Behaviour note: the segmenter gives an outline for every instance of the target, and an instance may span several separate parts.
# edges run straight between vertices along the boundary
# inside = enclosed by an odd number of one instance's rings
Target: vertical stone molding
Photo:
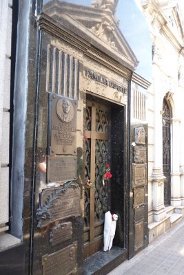
[[[172,163],[171,172],[172,170],[171,177],[171,204],[174,206],[181,206],[181,192],[180,173],[180,120],[175,118],[172,121]]]
[[[184,206],[184,165],[183,165],[181,166],[180,167],[180,181],[181,195],[181,205]]]
[[[164,204],[164,177],[161,171],[162,170],[157,168],[153,169],[152,180],[152,185],[153,195],[152,193],[153,201],[153,216],[154,222],[158,222],[163,220],[165,217],[166,216]]]

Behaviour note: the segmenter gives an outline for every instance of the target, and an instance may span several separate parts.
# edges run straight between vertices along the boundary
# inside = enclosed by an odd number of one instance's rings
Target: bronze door
[[[132,125],[131,130],[131,170],[132,183],[131,185],[132,189],[130,197],[130,215],[129,238],[129,258],[133,257],[137,253],[148,245],[148,184],[147,171],[148,167],[147,152],[148,148],[147,133],[148,129],[147,125],[141,124]]]
[[[106,163],[110,163],[110,108],[100,103],[96,103],[92,101],[87,101],[86,111],[85,126],[85,131],[84,135],[85,139],[85,179],[90,181],[91,186],[85,187],[84,204],[84,256],[85,258],[93,254],[102,248],[103,244],[103,233],[104,213],[110,209],[110,184],[103,184],[103,169]]]

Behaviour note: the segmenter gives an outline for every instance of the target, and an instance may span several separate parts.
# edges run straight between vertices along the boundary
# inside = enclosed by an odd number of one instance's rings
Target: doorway
[[[103,233],[104,215],[111,207],[111,189],[110,184],[103,182],[103,177],[106,165],[111,165],[111,106],[101,101],[94,100],[88,99],[86,104],[85,121],[85,130],[84,134],[85,138],[85,178],[90,184],[85,188],[84,211],[84,258],[88,257],[101,249],[103,244]]]
[[[165,177],[164,184],[164,202],[165,206],[169,206],[170,205],[171,195],[171,132],[171,118],[172,118],[170,106],[169,106],[167,101],[164,97],[163,104],[162,124],[163,140],[163,173]]]
[[[116,232],[113,244],[114,247],[126,248],[128,242],[126,229],[128,231],[128,197],[126,197],[128,188],[127,175],[127,157],[126,116],[126,107],[119,105],[88,95],[87,97],[84,128],[84,140],[85,156],[84,160],[85,164],[85,179],[89,181],[90,185],[89,188],[85,188],[84,195],[84,259],[94,254],[98,251],[102,250],[103,246],[103,237],[104,215],[107,211],[111,211],[111,213],[116,213],[118,217]],[[109,165],[112,176],[104,185],[103,182],[104,171],[106,171],[106,165]]]

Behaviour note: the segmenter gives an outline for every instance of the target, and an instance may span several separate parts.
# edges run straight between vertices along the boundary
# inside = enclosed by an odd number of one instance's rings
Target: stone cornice
[[[143,6],[145,10],[148,9],[148,11],[147,12],[151,15],[149,16],[154,16],[154,21],[155,19],[158,23],[160,27],[160,31],[170,42],[176,49],[178,52],[179,53],[184,56],[184,42],[183,44],[181,40],[180,42],[169,27],[167,23],[167,21],[165,17],[160,10],[160,9],[156,3],[154,2],[156,1],[151,1],[151,3],[147,3],[143,5]]]
[[[132,81],[145,89],[149,89],[148,88],[151,84],[150,82],[136,73],[134,72],[132,76]]]
[[[109,52],[109,54],[103,51],[103,48],[99,49],[90,43],[85,39],[68,29],[63,25],[57,22],[49,16],[43,13],[37,18],[37,26],[42,30],[67,43],[76,49],[80,51],[86,56],[92,59],[108,68],[109,68],[116,73],[124,77],[129,80],[131,79],[132,72],[132,68],[128,68],[127,64],[122,62],[121,63],[116,60],[116,57],[112,56]]]

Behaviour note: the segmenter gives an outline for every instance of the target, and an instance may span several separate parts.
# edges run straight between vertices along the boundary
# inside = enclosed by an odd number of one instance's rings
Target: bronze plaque
[[[77,179],[77,157],[75,156],[58,156],[52,157],[52,156],[48,158],[48,182],[68,181],[71,180]]]
[[[133,185],[134,187],[142,185],[145,185],[146,183],[146,166],[147,168],[146,164],[132,164],[133,180]]]
[[[59,223],[54,226],[51,230],[50,233],[50,242],[52,246],[59,244],[62,242],[73,239],[72,238],[72,224],[71,222],[68,222],[64,223]]]
[[[80,189],[77,184],[77,187],[68,187],[66,185],[55,188],[44,189],[40,194],[40,206],[37,210],[37,214],[36,212],[38,223],[37,227],[42,227],[46,226],[52,222],[63,219],[73,216],[80,216]]]
[[[59,154],[68,154],[75,155],[76,153],[76,122],[77,108],[77,104],[75,100],[71,100],[71,99],[59,96],[55,94],[50,94],[50,111],[51,117],[49,121],[50,121],[50,128],[51,134],[50,139],[50,154],[52,155]]]
[[[144,187],[138,187],[140,188],[135,188],[134,191],[134,207],[137,207],[145,203],[144,195],[145,195]]]
[[[65,275],[73,273],[77,272],[76,271],[77,266],[76,265],[76,254],[77,248],[76,244],[72,244],[65,248],[56,252],[51,254],[45,255],[42,257],[43,275]]]
[[[135,218],[136,223],[137,222],[144,219],[145,211],[145,205],[141,205],[140,207],[134,209],[135,213],[135,217],[134,215]]]
[[[146,157],[146,147],[142,146],[135,146],[134,149],[134,162],[137,163],[145,163],[147,162]]]
[[[144,245],[144,223],[142,220],[140,223],[136,223],[135,226],[135,251],[136,251]]]

